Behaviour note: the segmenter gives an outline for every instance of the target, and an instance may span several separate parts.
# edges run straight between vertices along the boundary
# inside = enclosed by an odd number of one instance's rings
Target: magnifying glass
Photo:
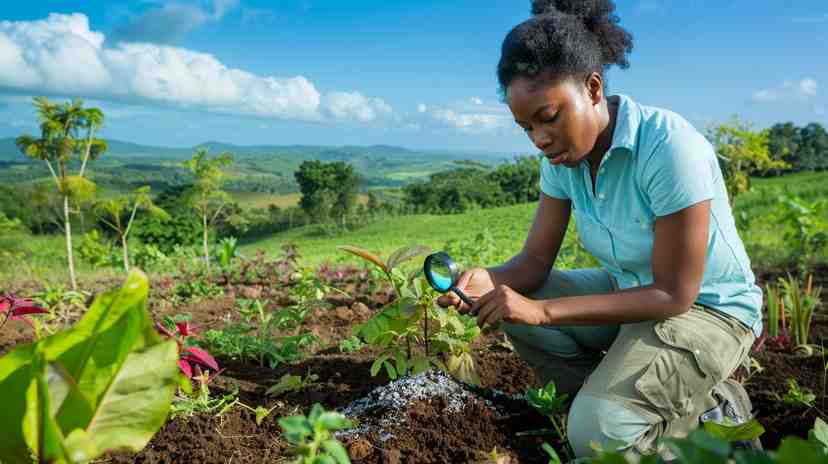
[[[452,291],[460,297],[462,301],[471,307],[473,303],[471,299],[455,286],[459,277],[459,267],[450,257],[446,252],[441,251],[429,255],[426,257],[423,270],[428,283],[438,292],[445,293]]]

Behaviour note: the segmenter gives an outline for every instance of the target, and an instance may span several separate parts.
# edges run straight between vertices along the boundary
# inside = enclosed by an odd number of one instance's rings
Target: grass
[[[281,245],[289,243],[297,245],[304,265],[315,265],[325,262],[360,262],[336,249],[337,245],[356,245],[386,256],[402,245],[421,244],[437,249],[443,249],[450,240],[473,247],[480,241],[476,236],[486,229],[492,235],[494,252],[488,256],[497,262],[508,258],[521,249],[535,211],[535,203],[505,207],[470,211],[461,215],[421,215],[380,218],[357,229],[337,236],[326,236],[321,227],[313,225],[295,229],[243,244],[241,250],[243,254],[252,255],[260,248],[273,257],[281,255]],[[768,269],[788,264],[796,257],[786,250],[773,211],[778,195],[775,189],[787,189],[790,193],[810,199],[828,197],[828,172],[807,172],[766,179],[753,179],[753,190],[737,198],[736,212],[745,211],[750,219],[747,228],[740,232],[754,268]],[[6,242],[17,246],[26,254],[25,262],[0,261],[0,282],[7,283],[34,278],[50,281],[66,281],[65,248],[62,236],[31,236],[27,235],[1,237],[0,250]],[[237,197],[244,207],[267,205],[269,201],[298,202],[298,195],[281,195],[246,193]],[[78,263],[78,275],[81,280],[93,279],[97,276],[118,275],[118,269],[93,270],[83,263]],[[574,250],[574,233],[569,232],[562,252],[572,254]],[[823,254],[820,261],[828,261],[828,254]],[[76,234],[75,241],[79,244],[80,236]],[[480,263],[487,265],[495,262]]]
[[[291,243],[296,245],[304,263],[313,265],[328,261],[344,261],[347,255],[336,249],[337,245],[352,245],[365,248],[386,257],[396,249],[405,245],[420,244],[440,249],[450,240],[473,240],[477,234],[486,229],[492,234],[498,249],[504,256],[513,254],[520,250],[535,210],[534,203],[473,211],[460,215],[420,215],[389,217],[377,220],[359,229],[333,237],[327,236],[321,231],[319,226],[312,225],[287,231],[268,238],[243,245],[242,252],[249,254],[260,248],[272,256],[280,255],[282,244]]]
[[[298,193],[284,194],[276,194],[261,192],[229,192],[234,200],[238,202],[241,207],[246,209],[261,208],[266,208],[271,205],[275,205],[281,208],[293,207],[298,205],[302,195]],[[368,199],[367,194],[359,194],[357,199],[358,203],[367,203]]]

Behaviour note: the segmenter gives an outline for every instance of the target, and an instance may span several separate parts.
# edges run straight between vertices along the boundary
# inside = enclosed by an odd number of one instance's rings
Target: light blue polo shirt
[[[762,330],[762,290],[756,285],[750,262],[736,228],[722,175],[714,149],[704,136],[682,117],[668,110],[641,105],[624,95],[618,95],[620,102],[611,146],[600,165],[593,194],[588,160],[573,168],[552,164],[544,157],[541,164],[541,191],[552,197],[571,200],[578,236],[584,246],[616,280],[621,289],[653,284],[652,259],[655,220],[705,200],[711,200],[709,235],[701,288],[696,302],[733,316],[753,330],[758,337]]]

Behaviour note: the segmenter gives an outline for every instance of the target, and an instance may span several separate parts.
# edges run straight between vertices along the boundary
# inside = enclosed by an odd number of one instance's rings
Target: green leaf
[[[305,416],[290,416],[288,417],[280,418],[278,421],[279,426],[285,431],[285,435],[289,442],[296,444],[302,443],[305,438],[313,434],[313,429]]]
[[[825,456],[822,451],[812,444],[797,437],[788,437],[783,440],[781,445],[778,449],[776,454],[777,460],[779,464],[819,464],[825,462]]]
[[[423,245],[415,245],[403,247],[393,252],[391,256],[388,259],[386,264],[388,269],[392,269],[396,267],[400,264],[415,257],[423,255],[431,252],[431,248]]]
[[[697,429],[690,434],[687,438],[677,439],[671,438],[662,440],[676,455],[680,462],[692,462],[690,463],[703,462],[706,464],[726,464],[730,450],[730,446],[727,442],[711,436],[701,429]]]
[[[397,352],[395,357],[396,369],[398,376],[404,376],[408,371],[408,363],[403,352]]]
[[[815,421],[813,429],[809,431],[809,441],[810,441],[821,446],[824,450],[828,450],[828,425],[821,418],[817,417]]]
[[[705,422],[703,426],[704,430],[714,437],[722,439],[729,442],[753,440],[763,434],[765,430],[757,420],[753,419],[743,424],[735,425],[730,425],[711,422]]]
[[[316,422],[326,430],[335,431],[352,427],[352,423],[343,414],[336,412],[328,411],[322,413]]]
[[[397,373],[393,366],[390,362],[384,360],[383,364],[390,379],[395,380],[397,379]]]
[[[336,462],[336,464],[350,464],[350,460],[348,455],[344,447],[336,440],[330,439],[322,442],[322,447]]]
[[[552,464],[561,464],[561,460],[559,456],[552,446],[545,442],[540,446],[547,454],[550,458],[549,463]]]
[[[0,359],[0,391],[11,397],[29,398],[33,379],[37,376],[35,352],[41,353],[49,368],[49,380],[46,386],[56,403],[50,410],[61,434],[78,429],[89,432],[98,453],[116,447],[141,449],[165,419],[178,380],[177,349],[174,341],[161,342],[152,325],[152,321],[145,308],[148,288],[146,277],[139,271],[132,271],[122,287],[99,296],[81,320],[72,328],[44,339],[35,344],[19,346]],[[10,427],[0,442],[0,455],[10,462],[28,462],[29,446],[38,450],[41,445],[31,441],[32,437],[39,440],[42,436],[28,433],[25,440],[23,427]],[[9,402],[8,406],[0,409],[0,424],[22,424],[27,413],[24,402]],[[129,408],[133,401],[139,401],[144,410]],[[76,448],[88,453],[87,445],[77,444]],[[74,443],[86,442],[74,434]]]
[[[109,450],[124,449],[136,452],[140,451],[165,422],[178,382],[178,352],[175,340],[170,340],[145,349],[132,352],[117,372],[108,388],[94,409],[94,415],[90,423],[84,430],[94,446],[95,453],[84,458],[91,460]],[[76,455],[75,450],[69,450],[70,454]]]
[[[372,364],[370,371],[371,376],[373,377],[377,375],[383,364],[390,356],[389,354],[383,354],[375,360]]]

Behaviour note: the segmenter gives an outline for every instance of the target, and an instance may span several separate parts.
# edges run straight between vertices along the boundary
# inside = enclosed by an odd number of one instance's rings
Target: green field
[[[493,264],[509,257],[521,249],[535,210],[535,204],[523,204],[499,208],[475,210],[456,215],[418,215],[380,218],[358,229],[335,236],[328,236],[316,225],[301,227],[243,244],[241,253],[252,256],[259,248],[272,257],[280,256],[283,244],[292,243],[298,247],[303,265],[316,265],[326,261],[357,262],[356,258],[337,250],[337,245],[353,245],[362,247],[386,256],[400,246],[415,244],[427,245],[435,249],[444,248],[447,242],[454,241],[456,246],[475,247],[482,241],[477,236],[485,231],[490,235],[491,241],[484,262],[474,264]],[[785,191],[807,199],[828,198],[828,172],[806,172],[775,178],[753,180],[753,191],[744,194],[737,199],[737,212],[744,211],[749,218],[747,227],[741,234],[754,267],[765,269],[786,264],[795,258],[785,249],[779,224],[774,214],[777,198]],[[2,240],[18,243],[26,257],[21,261],[5,261],[0,264],[0,282],[10,282],[33,278],[57,281],[66,279],[64,242],[61,236],[2,236]],[[298,202],[298,195],[291,196],[248,193],[237,197],[244,207],[261,206],[273,202]],[[79,275],[82,280],[93,280],[98,277],[118,273],[117,269],[94,270],[79,262]],[[567,259],[577,254],[573,232],[569,232],[562,251]],[[824,252],[818,259],[824,263],[828,260]],[[81,239],[76,235],[76,244]]]

